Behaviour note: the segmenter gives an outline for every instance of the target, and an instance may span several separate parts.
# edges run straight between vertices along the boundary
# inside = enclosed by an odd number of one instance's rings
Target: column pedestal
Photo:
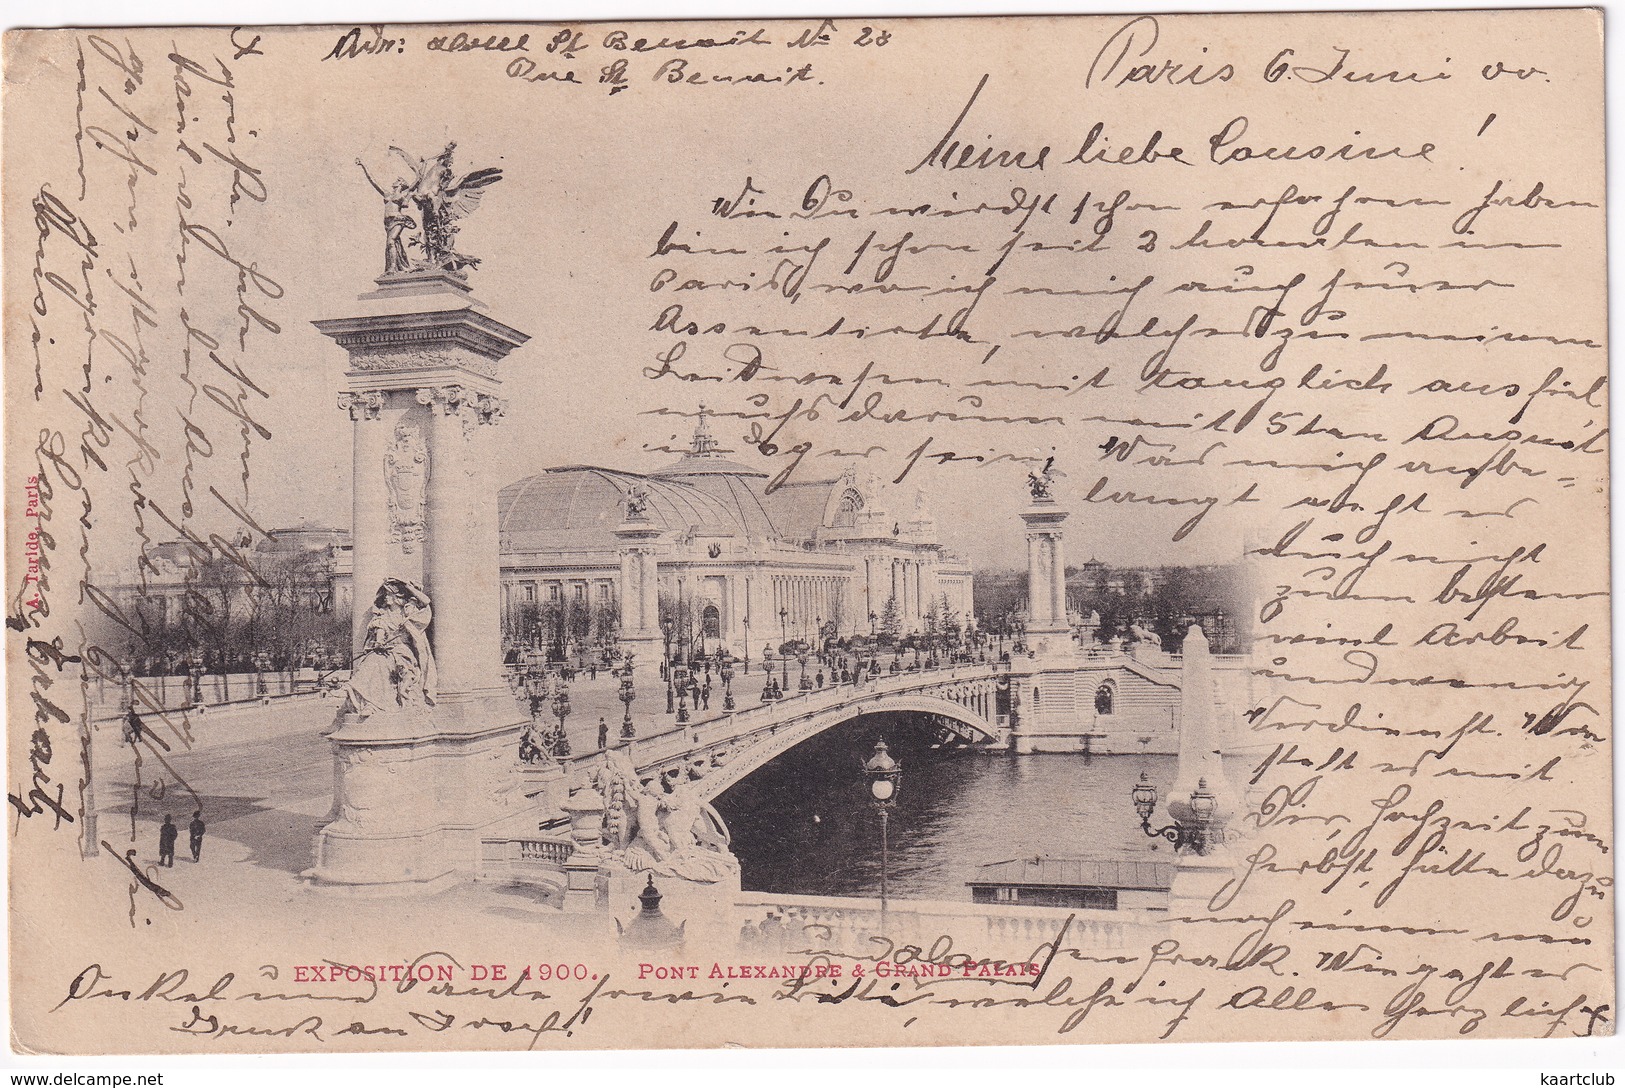
[[[1209,916],[1212,912],[1208,905],[1224,886],[1235,877],[1236,863],[1234,856],[1226,848],[1218,847],[1205,856],[1187,852],[1178,856],[1170,889],[1168,916],[1172,918],[1186,917],[1197,918]]]
[[[1063,541],[1063,525],[1070,513],[1050,498],[1035,499],[1021,515],[1027,530],[1029,566],[1028,574],[1029,614],[1026,630],[1026,640],[1029,648],[1041,657],[1054,654],[1072,655],[1071,630],[1067,620],[1065,585],[1065,561]]]
[[[642,499],[635,494],[628,497],[627,516],[614,532],[621,545],[620,615],[621,619],[620,645],[623,652],[632,654],[634,681],[640,700],[650,698],[664,685],[659,679],[659,666],[664,652],[664,642],[659,623],[659,590],[657,546],[663,530],[650,519],[641,504]]]
[[[1168,793],[1167,810],[1177,823],[1191,823],[1197,819],[1189,799],[1194,790],[1205,788],[1215,799],[1210,825],[1221,835],[1233,819],[1235,793],[1228,782],[1216,736],[1214,692],[1209,645],[1200,626],[1191,625],[1182,643],[1180,743],[1175,781]],[[1200,917],[1209,913],[1207,903],[1235,875],[1236,859],[1222,844],[1212,847],[1206,855],[1187,852],[1179,855],[1170,894],[1170,915]]]
[[[350,365],[339,404],[350,410],[355,436],[354,598],[357,662],[381,645],[410,658],[420,675],[416,683],[393,679],[401,670],[373,670],[372,696],[383,704],[362,706],[348,699],[328,735],[335,752],[335,800],[330,819],[316,834],[314,867],[305,874],[319,886],[371,894],[431,890],[474,874],[482,829],[524,806],[517,756],[518,732],[527,719],[500,680],[499,561],[494,488],[487,476],[489,432],[502,414],[496,364],[529,337],[485,315],[459,275],[431,273],[385,276],[378,291],[360,297],[357,316],[317,321],[317,328],[347,350]],[[385,581],[407,583],[426,601],[413,627],[374,605]]]
[[[1076,751],[1080,705],[1076,689],[1076,650],[1066,618],[1063,525],[1070,513],[1048,497],[1036,499],[1021,515],[1027,529],[1029,610],[1025,639],[1031,657],[1014,659],[1010,683],[1019,685],[1021,721],[1010,737],[1013,750],[1019,753],[1049,750]]]

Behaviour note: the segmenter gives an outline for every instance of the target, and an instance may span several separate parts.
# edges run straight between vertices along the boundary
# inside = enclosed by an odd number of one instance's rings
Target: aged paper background
[[[51,1051],[442,1048],[585,1046],[1583,1035],[1611,1031],[1612,985],[1600,26],[1590,12],[848,23],[782,66],[778,57],[815,24],[763,24],[761,45],[628,53],[605,48],[614,25],[554,28],[387,28],[397,49],[324,60],[346,29],[18,34],[7,39],[5,100],[13,1023],[18,1047]],[[1150,563],[1217,563],[1245,549],[1256,569],[1259,701],[1234,723],[1239,814],[1234,879],[1203,913],[1132,949],[1056,955],[1037,984],[901,982],[900,989],[734,983],[728,991],[636,984],[636,959],[561,917],[494,915],[475,897],[341,900],[246,852],[161,899],[117,859],[132,844],[150,882],[157,788],[183,788],[157,770],[144,807],[94,790],[122,757],[116,722],[96,721],[85,681],[120,652],[86,640],[98,587],[152,544],[189,532],[232,540],[250,508],[256,524],[337,523],[349,510],[348,420],[331,408],[342,357],[308,322],[339,315],[379,272],[379,202],[351,164],[400,143],[425,155],[452,138],[469,166],[499,162],[504,172],[462,238],[485,261],[470,280],[494,316],[532,335],[507,364],[502,482],[542,468],[682,445],[703,399],[728,440],[772,472],[839,473],[842,452],[926,490],[949,536],[979,567],[1014,561],[1025,474],[1056,456],[1073,549],[1140,551]],[[462,965],[571,957],[612,980],[494,995],[473,984],[312,990],[287,981],[299,963],[410,963],[438,953]],[[456,34],[531,36],[528,50],[442,54],[425,46]],[[626,27],[627,38],[747,38],[757,25]],[[824,258],[816,293],[771,248],[786,236]],[[164,753],[206,748],[213,723],[178,716]],[[667,83],[674,58],[684,77],[761,73],[790,83]],[[679,290],[757,272],[773,288]],[[734,255],[677,249],[672,222]],[[769,365],[759,385],[737,380],[754,349]]]

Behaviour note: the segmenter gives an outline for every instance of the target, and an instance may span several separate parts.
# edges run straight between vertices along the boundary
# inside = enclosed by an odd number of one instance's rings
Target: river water
[[[962,749],[932,750],[921,719],[912,715],[871,715],[840,725],[785,753],[721,795],[715,803],[733,835],[732,849],[741,861],[744,890],[782,894],[877,896],[880,889],[881,827],[860,768],[881,735],[904,767],[897,803],[889,819],[889,892],[900,898],[970,900],[967,883],[983,864],[1039,854],[1173,860],[1170,846],[1144,835],[1131,803],[1131,790],[1143,769],[1164,796],[1175,774],[1172,756],[1049,754],[1022,756]],[[1168,822],[1159,802],[1158,824]]]

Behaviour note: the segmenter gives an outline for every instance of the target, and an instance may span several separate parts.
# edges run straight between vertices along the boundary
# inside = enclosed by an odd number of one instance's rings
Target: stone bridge
[[[707,720],[688,723],[632,741],[632,761],[648,778],[686,776],[699,779],[703,799],[711,800],[780,754],[829,729],[863,715],[893,712],[915,712],[935,715],[959,741],[972,744],[1004,744],[1006,735],[994,705],[1000,665],[964,664],[945,668],[867,678],[861,683],[838,684],[806,692],[787,693],[784,699],[745,707]]]

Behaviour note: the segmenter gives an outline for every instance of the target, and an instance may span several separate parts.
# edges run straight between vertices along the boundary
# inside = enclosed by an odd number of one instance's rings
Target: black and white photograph
[[[1585,1041],[1615,1032],[1602,24],[1596,10],[1426,12],[10,29],[5,36],[4,183],[11,1046],[23,1055],[159,1055],[1531,1039]]]

